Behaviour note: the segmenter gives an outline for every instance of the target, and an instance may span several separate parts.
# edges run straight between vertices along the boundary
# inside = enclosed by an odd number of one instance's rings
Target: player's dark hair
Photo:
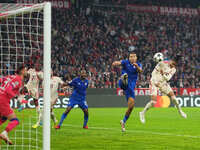
[[[16,74],[20,74],[21,72],[25,67],[26,66],[22,65],[18,67],[16,71]]]
[[[137,56],[136,52],[132,51],[133,52],[129,52],[128,57],[132,54],[136,54]]]

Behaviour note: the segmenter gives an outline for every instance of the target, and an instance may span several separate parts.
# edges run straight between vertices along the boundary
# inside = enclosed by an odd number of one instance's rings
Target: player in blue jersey
[[[67,116],[68,114],[75,105],[77,105],[83,110],[84,114],[84,120],[83,127],[84,129],[88,129],[87,123],[88,121],[88,106],[86,100],[86,90],[88,87],[88,80],[86,79],[87,75],[85,70],[82,70],[80,76],[80,77],[75,78],[70,82],[67,84],[72,87],[73,87],[73,91],[69,101],[68,106],[66,109],[66,110],[62,115],[59,123],[56,127],[55,125],[55,129],[60,129],[61,126],[64,120]]]
[[[119,82],[119,87],[124,90],[125,95],[128,103],[128,108],[124,117],[120,122],[122,129],[122,131],[125,131],[125,124],[129,117],[131,113],[134,106],[135,94],[134,90],[135,88],[136,82],[138,78],[138,73],[141,73],[142,71],[142,65],[138,62],[137,61],[137,56],[135,52],[131,52],[130,54],[129,52],[129,59],[127,60],[118,61],[114,61],[112,65],[115,66],[122,66],[122,71],[121,69],[122,74],[120,79]]]

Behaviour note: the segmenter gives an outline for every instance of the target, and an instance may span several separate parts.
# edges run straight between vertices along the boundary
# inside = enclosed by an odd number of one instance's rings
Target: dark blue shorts
[[[135,99],[135,89],[136,81],[132,81],[128,80],[128,85],[126,89],[124,89],[125,97],[126,95],[126,99],[128,102],[129,97],[133,97],[131,98]],[[119,81],[119,86],[122,90],[123,88],[122,89],[123,84],[121,78]]]
[[[86,101],[84,100],[85,101],[80,101],[74,100],[72,97],[71,99],[70,97],[69,102],[67,106],[69,107],[69,106],[73,108],[76,104],[77,105],[82,109],[88,109],[88,106]]]

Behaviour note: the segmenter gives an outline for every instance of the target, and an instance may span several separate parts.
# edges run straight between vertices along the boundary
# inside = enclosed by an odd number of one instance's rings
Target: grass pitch
[[[83,120],[83,114],[81,110],[76,108],[72,110],[65,120],[60,130],[51,129],[51,149],[54,150],[128,150],[192,150],[200,150],[200,112],[199,108],[182,108],[187,113],[188,117],[187,119],[181,118],[176,109],[174,108],[153,108],[146,113],[146,123],[144,124],[140,123],[139,116],[139,112],[143,108],[135,108],[126,124],[126,132],[121,132],[121,128],[119,122],[123,118],[126,108],[89,108],[89,120],[88,124],[89,128],[88,130],[82,128]],[[30,129],[30,126],[24,126],[23,129],[31,130],[32,134],[31,136],[28,132],[23,135],[24,138],[23,145],[30,143],[30,136],[33,140],[31,144],[34,147],[27,146],[23,148],[24,150],[28,149],[37,149],[35,140],[36,138],[36,130]],[[35,115],[35,110],[25,110],[23,113],[24,123],[30,122],[30,114]],[[54,111],[59,121],[62,112],[63,114],[64,109],[55,109]],[[12,140],[18,145],[22,145],[22,138]],[[38,135],[37,139],[41,140],[42,127],[37,130]],[[22,122],[21,125],[15,130],[21,130],[22,128]],[[0,149],[4,150],[6,146],[1,142],[3,144]],[[42,148],[42,144],[40,141],[37,146]],[[17,113],[18,117],[22,117],[22,113]],[[7,148],[10,149],[14,149],[14,145]],[[14,131],[9,137],[14,137]],[[16,134],[21,138],[20,132]],[[16,149],[22,149],[22,147],[15,148]]]

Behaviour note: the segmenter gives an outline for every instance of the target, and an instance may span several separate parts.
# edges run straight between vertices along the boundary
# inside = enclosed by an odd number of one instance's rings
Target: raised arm
[[[61,88],[64,88],[69,86],[69,83],[66,81],[65,83],[64,81],[60,79],[59,83]]]
[[[121,61],[114,61],[112,64],[112,66],[117,66],[121,65]]]
[[[69,87],[68,83],[63,81],[63,80],[59,78],[59,88],[63,89],[61,90],[66,90],[68,87],[69,89]]]

